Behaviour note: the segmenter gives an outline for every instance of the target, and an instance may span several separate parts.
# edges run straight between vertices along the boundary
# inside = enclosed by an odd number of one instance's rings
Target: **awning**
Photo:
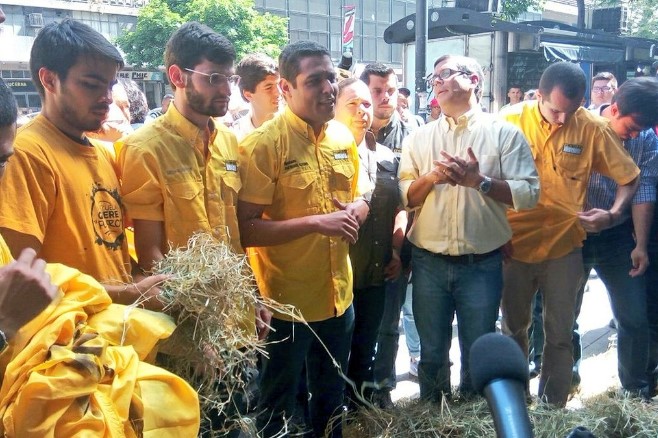
[[[557,61],[587,61],[605,63],[616,63],[623,62],[625,57],[624,51],[605,47],[596,47],[581,45],[574,45],[561,43],[549,42],[540,42],[540,47],[543,47],[545,59],[550,62]]]

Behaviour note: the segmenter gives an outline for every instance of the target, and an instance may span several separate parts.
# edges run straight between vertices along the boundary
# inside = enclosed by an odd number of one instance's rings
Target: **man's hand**
[[[342,203],[337,199],[333,197],[333,202],[335,207],[341,210],[343,210],[351,214],[358,222],[359,226],[363,224],[367,218],[370,208],[364,199],[360,199],[350,203]]]
[[[384,274],[385,280],[389,281],[393,281],[397,279],[401,273],[402,269],[402,265],[401,260],[399,254],[397,250],[392,250],[392,257],[390,261],[384,269]]]
[[[8,339],[12,338],[21,328],[35,317],[49,305],[57,295],[58,288],[51,283],[49,274],[45,272],[46,261],[36,258],[36,252],[31,248],[25,248],[17,259],[4,267],[0,268],[0,328],[5,334]]]
[[[585,231],[591,233],[596,233],[606,229],[612,227],[614,220],[612,213],[610,211],[597,208],[594,208],[586,211],[577,213],[580,222]]]
[[[272,312],[264,306],[262,304],[258,304],[255,309],[256,315],[255,321],[258,338],[260,340],[264,340],[269,332],[272,316]]]
[[[631,259],[633,268],[629,272],[630,277],[636,277],[641,275],[645,272],[649,265],[649,259],[647,251],[640,248],[636,246],[631,253]]]
[[[468,160],[463,159],[459,157],[451,155],[444,151],[440,151],[445,160],[433,162],[448,179],[452,185],[459,185],[472,188],[477,188],[484,177],[480,174],[479,167],[479,163],[471,147],[467,148]]]
[[[164,304],[158,298],[161,292],[159,287],[169,276],[165,274],[156,274],[158,275],[134,277],[138,280],[138,282],[127,285],[123,293],[131,297],[128,302],[139,302],[145,309],[156,311],[162,311],[164,308]],[[123,298],[122,302],[126,302]]]

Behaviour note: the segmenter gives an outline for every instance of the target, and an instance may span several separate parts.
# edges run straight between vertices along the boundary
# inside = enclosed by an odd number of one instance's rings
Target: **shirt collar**
[[[444,132],[454,130],[459,127],[470,129],[475,122],[480,118],[483,113],[482,108],[478,105],[477,105],[455,119],[442,113],[437,122]]]
[[[166,123],[168,124],[184,138],[196,147],[198,142],[203,142],[205,132],[197,127],[197,126],[184,117],[175,106],[175,104],[171,104],[168,110],[162,117],[164,117]],[[210,134],[209,139],[209,144],[214,142],[217,134],[216,123],[214,119],[210,117],[208,129]]]
[[[304,137],[313,141],[320,141],[324,136],[328,123],[324,123],[321,130],[320,134],[316,137],[313,128],[306,122],[298,116],[291,110],[289,106],[286,106],[283,116],[285,119],[291,126],[293,130],[297,132]]]

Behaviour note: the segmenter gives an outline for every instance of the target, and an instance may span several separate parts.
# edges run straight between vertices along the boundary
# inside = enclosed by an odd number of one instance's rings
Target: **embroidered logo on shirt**
[[[341,150],[339,151],[335,151],[334,154],[334,159],[337,160],[348,160],[349,158],[349,156],[347,150]]]
[[[226,171],[231,172],[237,172],[238,168],[237,161],[232,161],[226,161],[225,163],[225,167]]]
[[[581,155],[583,147],[581,145],[573,144],[564,144],[563,147],[563,152],[566,153],[576,155]]]
[[[96,236],[95,243],[106,247],[115,250],[120,248],[124,240],[123,216],[119,194],[117,189],[111,190],[105,188],[99,185],[95,185],[92,189],[91,194],[91,216],[94,232]]]
[[[295,168],[302,167],[309,167],[309,164],[306,162],[301,162],[301,163],[296,160],[290,160],[284,162],[284,170],[287,171]]]

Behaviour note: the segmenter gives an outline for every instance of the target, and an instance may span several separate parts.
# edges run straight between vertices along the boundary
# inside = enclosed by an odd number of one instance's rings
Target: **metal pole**
[[[426,108],[426,82],[425,78],[426,64],[426,47],[428,35],[427,28],[427,0],[416,0],[416,9],[415,32],[416,39],[415,52],[415,89],[416,93],[415,106],[415,113],[418,114],[422,103]]]

